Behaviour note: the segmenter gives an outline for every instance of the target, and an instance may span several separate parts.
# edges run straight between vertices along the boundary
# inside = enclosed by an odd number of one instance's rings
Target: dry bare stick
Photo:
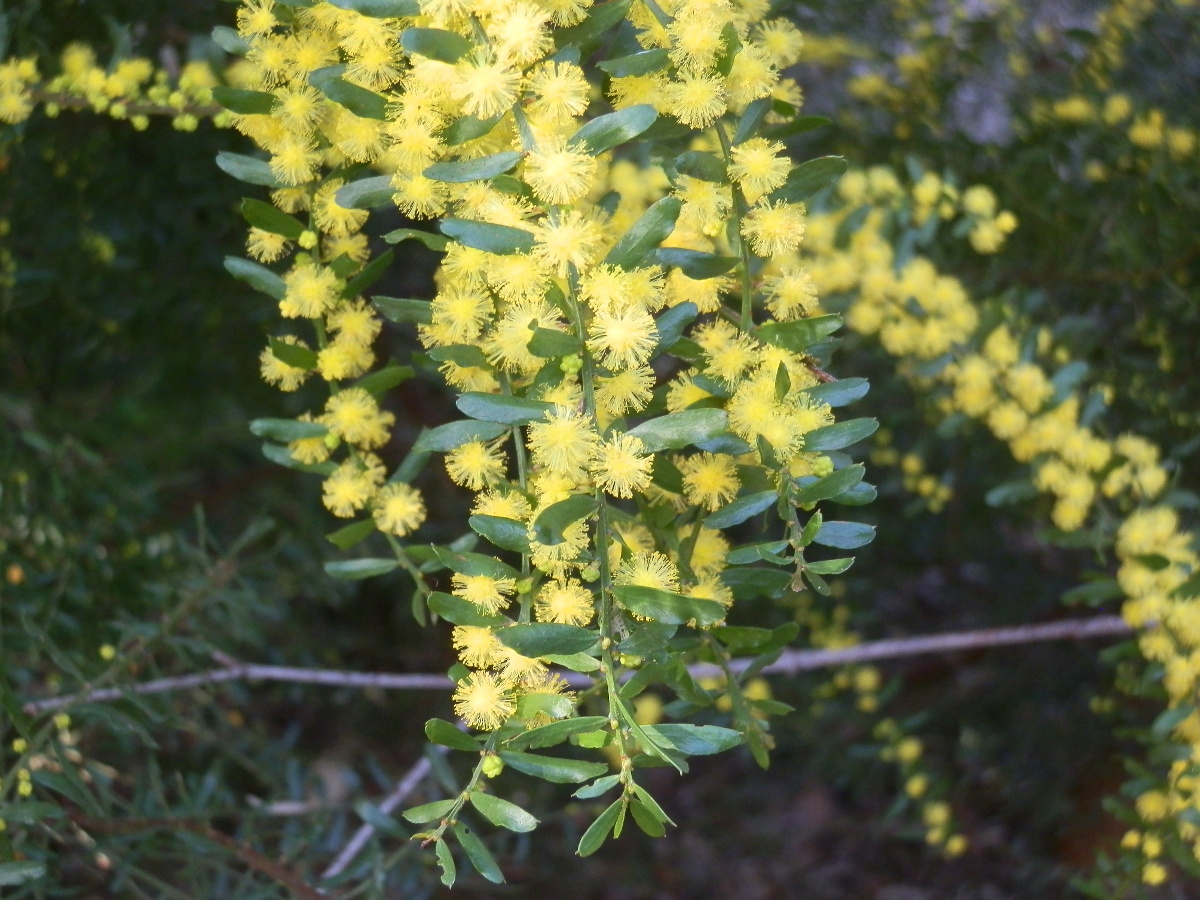
[[[793,650],[784,652],[777,661],[763,668],[763,674],[788,674],[839,665],[860,663],[932,653],[1069,639],[1084,639],[1131,634],[1129,626],[1118,616],[1103,616],[1038,624],[876,641],[833,650]],[[159,679],[121,688],[106,688],[25,703],[23,708],[30,716],[84,702],[103,702],[121,699],[125,696],[154,694],[225,682],[260,680],[388,690],[444,690],[454,685],[447,675],[372,673],[242,663],[220,653],[222,668],[187,675]],[[701,664],[688,668],[695,678],[722,674],[717,666]],[[593,680],[579,673],[564,673],[565,680],[573,687],[591,687]],[[738,674],[752,664],[750,660],[734,660],[730,668]]]
[[[102,702],[118,700],[131,694],[138,695],[154,694],[232,681],[272,681],[319,684],[328,686],[398,690],[443,690],[454,685],[447,676],[434,674],[407,674],[371,673],[253,664],[234,661],[220,668],[187,675],[158,679],[120,688],[106,688],[25,703],[23,708],[30,716],[83,702]]]
[[[386,815],[390,815],[420,784],[431,770],[431,760],[424,755],[400,780],[393,791],[379,804],[378,809]],[[372,837],[376,829],[372,824],[364,822],[319,878],[322,882],[336,877],[343,872]],[[447,748],[439,745],[433,745],[430,752],[447,753]]]

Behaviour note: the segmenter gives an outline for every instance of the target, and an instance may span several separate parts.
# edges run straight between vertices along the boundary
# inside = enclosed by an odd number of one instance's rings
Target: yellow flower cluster
[[[927,844],[939,849],[943,856],[952,859],[962,855],[968,848],[968,838],[954,829],[953,812],[946,800],[939,799],[935,791],[936,786],[924,761],[924,745],[919,738],[905,734],[898,722],[885,717],[874,728],[874,737],[882,742],[879,758],[896,766],[908,801],[919,806]]]
[[[783,193],[793,166],[781,143],[753,134],[730,141],[726,116],[767,104],[757,122],[782,123],[803,102],[798,86],[778,73],[798,60],[802,42],[795,27],[748,0],[685,0],[629,7],[628,18],[643,49],[666,52],[648,70],[609,78],[610,117],[637,134],[659,115],[692,130],[690,151],[718,166],[689,172],[642,167],[606,151],[630,134],[597,148],[596,77],[569,52],[553,56],[557,31],[588,21],[590,3],[513,0],[423,4],[420,17],[380,19],[322,2],[288,11],[263,0],[246,0],[237,18],[246,58],[232,68],[238,88],[272,99],[233,116],[234,125],[267,153],[278,216],[252,218],[247,252],[261,264],[290,259],[275,291],[283,319],[312,321],[313,338],[281,335],[262,354],[263,378],[285,390],[297,390],[315,373],[331,388],[328,403],[298,419],[312,429],[287,446],[295,462],[325,470],[325,504],[339,517],[369,511],[377,528],[399,538],[420,527],[424,500],[378,457],[394,421],[369,389],[349,382],[370,372],[380,320],[349,286],[368,259],[363,211],[341,206],[342,172],[359,163],[383,172],[397,209],[414,218],[446,217],[447,242],[432,301],[414,317],[420,342],[451,385],[478,403],[517,404],[527,414],[491,418],[501,426],[437,443],[451,480],[476,494],[471,513],[523,547],[522,569],[455,558],[449,591],[486,621],[467,617],[452,634],[466,674],[455,692],[456,711],[473,727],[492,732],[511,720],[537,725],[567,692],[542,659],[523,656],[500,639],[506,614],[561,626],[599,626],[598,638],[610,639],[616,617],[653,618],[614,599],[624,589],[650,589],[696,605],[710,623],[734,598],[721,576],[731,547],[722,532],[699,521],[738,499],[747,470],[754,483],[785,491],[794,478],[829,475],[834,464],[826,454],[805,452],[805,435],[834,422],[830,407],[804,392],[818,384],[810,359],[754,328],[754,293],[780,326],[821,313],[816,283],[795,256],[805,235],[806,208]],[[626,419],[650,415],[656,394],[664,397],[668,413],[718,413],[717,446],[655,455]],[[653,368],[662,343],[661,319],[678,315],[692,351],[684,369]],[[671,257],[627,256],[628,233],[663,209],[670,211],[657,241]],[[586,499],[597,504],[551,526],[562,504]],[[629,499],[658,511],[651,522],[618,507]],[[723,261],[719,270],[691,269],[694,259]]]
[[[183,131],[194,131],[201,118],[213,118],[218,126],[227,125],[230,117],[212,104],[212,88],[219,84],[218,77],[207,62],[198,60],[186,63],[174,76],[144,57],[131,57],[119,60],[107,67],[98,64],[94,50],[85,44],[72,43],[63,50],[59,61],[60,73],[44,79],[34,58],[10,59],[0,64],[0,122],[14,124],[26,120],[39,103],[48,116],[55,116],[63,109],[88,109],[122,120],[129,120],[136,130],[145,130],[152,115],[170,115],[175,129]]]
[[[882,428],[875,435],[876,448],[872,451],[870,459],[873,464],[880,466],[898,466],[901,472],[903,489],[923,499],[929,511],[935,514],[941,512],[954,493],[951,486],[926,469],[925,460],[916,452],[903,453],[893,444],[890,430]]]

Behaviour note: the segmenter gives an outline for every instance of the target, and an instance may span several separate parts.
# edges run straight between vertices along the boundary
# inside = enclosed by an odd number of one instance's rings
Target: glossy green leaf
[[[814,399],[825,403],[834,408],[845,406],[861,398],[867,394],[870,388],[869,382],[865,379],[856,377],[840,379],[835,381],[820,384],[804,389],[804,393]]]
[[[575,706],[573,698],[560,694],[530,692],[524,694],[518,698],[515,713],[518,718],[528,721],[534,720],[541,721],[548,719],[555,720],[568,718],[574,712]]]
[[[535,243],[533,233],[523,229],[471,220],[454,218],[446,218],[441,221],[439,227],[446,236],[468,247],[500,255],[531,251]]]
[[[534,537],[540,544],[551,545],[561,543],[564,539],[563,533],[568,527],[592,514],[597,505],[595,499],[589,495],[575,495],[550,505],[538,515],[533,526]]]
[[[583,148],[592,155],[599,155],[624,143],[633,139],[647,130],[657,120],[658,114],[654,107],[648,104],[640,104],[623,108],[615,112],[599,116],[590,120],[574,133],[568,141],[569,145]]]
[[[456,63],[474,47],[469,40],[453,32],[441,29],[412,27],[405,30],[401,35],[401,44],[406,51],[446,63]]]
[[[727,168],[725,162],[715,154],[703,151],[688,151],[675,158],[674,164],[677,171],[684,175],[706,181],[719,183],[727,181]]]
[[[643,788],[635,783],[633,787],[636,796],[653,816],[660,822],[675,824],[651,795]]]
[[[507,151],[479,158],[435,163],[424,170],[424,176],[434,180],[455,183],[463,183],[490,179],[513,169],[522,159],[523,154],[516,151]]]
[[[457,146],[484,136],[490,133],[503,116],[495,116],[484,120],[474,116],[465,116],[458,119],[446,128],[440,135],[443,142],[448,146]]]
[[[418,0],[328,0],[330,4],[339,8],[356,12],[369,17],[382,18],[405,17],[415,17],[421,15],[421,9]]]
[[[824,452],[842,449],[853,445],[874,433],[879,427],[878,419],[870,418],[857,418],[816,429],[804,434],[803,449],[807,452]]]
[[[491,794],[473,790],[469,798],[471,805],[485,818],[494,825],[519,833],[529,832],[535,829],[539,823],[537,819],[519,806],[509,801]]]
[[[397,323],[405,323],[428,324],[432,321],[432,309],[430,301],[417,299],[397,298],[382,296],[375,296],[371,298],[372,305],[388,320]]]
[[[267,161],[254,157],[221,150],[216,157],[216,164],[222,171],[243,182],[273,188],[278,188],[282,186],[271,169]]]
[[[456,867],[452,852],[447,841],[444,837],[435,843],[435,853],[441,872],[440,881],[445,887],[452,888],[456,879]]]
[[[582,345],[578,338],[566,332],[539,327],[532,332],[532,336],[527,346],[530,352],[535,356],[549,359],[572,355],[581,352]]]
[[[741,733],[732,729],[709,725],[679,724],[661,724],[656,726],[644,726],[644,730],[654,738],[666,741],[667,745],[686,756],[710,755],[726,751],[742,743],[744,739]]]
[[[456,802],[454,799],[446,799],[421,805],[404,810],[401,816],[406,820],[415,824],[421,824],[438,821],[448,815],[454,807]]]
[[[597,780],[591,784],[585,785],[574,792],[572,796],[582,799],[591,799],[600,796],[615,787],[620,783],[620,775],[608,775]]]
[[[493,883],[504,883],[505,879],[496,861],[488,849],[469,827],[460,821],[453,826],[454,833],[472,865],[484,878]]]
[[[637,615],[665,624],[682,625],[694,620],[701,627],[713,624],[724,619],[727,612],[726,607],[716,601],[689,597],[676,593],[636,585],[621,585],[613,589],[618,599],[624,607]]]
[[[519,734],[505,742],[506,747],[515,750],[535,749],[558,745],[574,735],[605,728],[608,721],[604,716],[589,716],[591,717],[570,718],[540,726]]]
[[[843,323],[841,317],[833,314],[783,322],[773,322],[758,327],[755,332],[760,339],[798,354],[804,354],[808,349],[839,329]]]
[[[738,265],[739,259],[735,257],[718,255],[699,251],[676,248],[659,248],[655,255],[660,263],[678,268],[689,278],[697,280],[709,279],[725,274]]]
[[[786,201],[792,203],[804,201],[823,189],[836,183],[848,169],[848,164],[844,157],[837,156],[826,156],[808,161],[796,167],[790,172],[784,185],[774,191],[770,196],[771,201]]]
[[[235,278],[248,284],[253,288],[277,300],[282,300],[286,292],[286,287],[283,279],[266,267],[246,259],[232,256],[226,256],[224,262],[224,266],[227,272]]]
[[[392,244],[397,244],[407,240],[417,240],[427,248],[435,252],[444,252],[450,244],[450,240],[444,236],[417,229],[407,228],[400,228],[387,233],[382,236],[385,241]]]
[[[55,804],[37,801],[6,803],[0,804],[0,817],[10,824],[33,825],[48,819],[55,819],[63,817],[66,813],[63,809]]]
[[[606,841],[624,807],[622,799],[618,798],[600,814],[598,818],[590,825],[581,838],[577,850],[579,856],[586,857],[596,852]]]
[[[471,576],[487,576],[493,578],[514,578],[519,577],[516,570],[492,556],[480,553],[468,552],[458,552],[445,547],[435,545],[432,549],[435,556],[442,565],[459,574]]]
[[[348,183],[339,188],[335,195],[335,200],[338,205],[346,209],[373,209],[392,205],[392,199],[395,192],[390,176],[373,176]],[[389,237],[385,234],[385,240]]]
[[[383,276],[395,258],[395,251],[387,250],[372,260],[359,272],[347,281],[341,295],[343,299],[352,300],[362,294],[379,279]]]
[[[467,367],[490,368],[490,364],[481,349],[477,345],[460,344],[433,348],[426,353],[433,360],[439,362],[449,361],[461,366]]]
[[[505,395],[468,392],[460,395],[456,402],[458,409],[465,414],[475,419],[512,425],[524,425],[543,420],[546,413],[553,410],[553,404]]]
[[[624,20],[630,5],[630,0],[611,0],[608,2],[594,5],[583,22],[567,28],[555,29],[552,33],[556,47],[561,48],[572,45],[583,47],[595,41],[605,32]]]
[[[746,600],[760,597],[773,598],[780,596],[791,581],[792,574],[786,571],[774,568],[756,567],[731,567],[721,573],[721,579],[730,589],[738,600]]]
[[[329,461],[317,464],[308,464],[300,462],[292,457],[287,447],[276,443],[264,442],[261,447],[263,456],[272,462],[293,470],[326,476],[332,473],[336,468],[336,464]]]
[[[779,540],[752,544],[738,547],[728,553],[725,561],[730,565],[747,565],[783,553],[789,545],[787,540]]]
[[[670,59],[668,51],[661,48],[655,48],[608,60],[600,60],[596,65],[611,77],[616,78],[645,75],[661,70],[669,65]]]
[[[667,196],[652,204],[617,243],[605,258],[605,262],[627,269],[633,269],[643,265],[661,243],[671,234],[682,207],[682,200],[673,196]]]
[[[741,523],[773,506],[779,498],[775,490],[767,490],[739,498],[707,516],[704,521],[704,527],[714,529],[725,529]]]
[[[597,634],[588,629],[567,624],[541,622],[537,623],[520,624],[498,630],[495,635],[503,644],[524,657],[540,657],[550,654],[570,654],[586,651],[598,642]]]
[[[387,98],[373,91],[350,82],[341,77],[346,68],[343,64],[318,69],[310,73],[308,81],[328,98],[361,118],[381,120],[386,119]]]
[[[305,347],[289,343],[274,337],[269,339],[269,344],[273,357],[292,367],[307,370],[312,370],[316,368],[318,363],[318,357],[315,351]]]
[[[220,106],[232,112],[243,115],[269,115],[274,107],[275,99],[273,93],[241,89],[220,85],[212,88],[212,99]]]
[[[658,341],[654,356],[670,349],[679,340],[687,326],[691,324],[698,315],[698,309],[695,303],[687,300],[665,310],[655,320],[655,326],[658,333]]]
[[[416,373],[410,366],[391,365],[364,376],[356,380],[352,385],[367,391],[374,396],[378,396],[408,380]]]
[[[470,527],[494,545],[499,548],[521,553],[529,553],[529,545],[525,525],[518,521],[502,517],[483,515],[476,515],[469,518]]]
[[[362,541],[376,530],[376,525],[372,517],[367,519],[349,524],[326,535],[326,539],[340,550],[348,550]]]
[[[342,580],[360,580],[390,573],[399,567],[399,563],[395,559],[381,558],[365,558],[361,559],[325,562],[324,571],[332,577]]]
[[[484,612],[476,605],[469,601],[451,594],[440,592],[432,592],[427,601],[430,610],[442,618],[454,624],[478,627],[497,627],[507,624],[508,620],[499,614],[492,615]]]
[[[479,752],[483,750],[483,745],[473,737],[451,723],[440,718],[432,718],[427,721],[424,728],[427,738],[433,743],[453,749],[468,752]]]
[[[324,437],[328,432],[328,427],[318,422],[307,422],[289,419],[267,418],[261,418],[250,421],[250,432],[256,436],[273,440],[283,443],[288,443],[307,438]]]
[[[836,471],[819,479],[809,476],[798,480],[799,488],[792,497],[795,504],[808,504],[835,497],[857,485],[862,479],[866,470],[860,463]]]
[[[234,28],[227,26],[217,26],[212,29],[211,38],[219,47],[232,55],[243,56],[247,54],[251,48],[249,43]]]
[[[875,528],[862,522],[836,521],[824,521],[814,538],[815,543],[839,549],[855,549],[870,543],[875,538]],[[828,574],[817,570],[813,570],[823,574]]]
[[[607,764],[544,756],[522,752],[501,750],[499,756],[505,764],[520,772],[554,783],[577,783],[589,780],[604,774],[609,770]]]
[[[417,451],[449,452],[465,444],[475,441],[488,441],[499,437],[508,431],[507,427],[497,423],[474,420],[458,420],[438,426],[423,433],[413,444],[413,449]]]
[[[853,557],[842,558],[806,563],[804,568],[808,571],[821,575],[838,575],[843,573],[849,569],[855,561]]]
[[[769,96],[754,100],[747,107],[740,118],[739,123],[732,139],[732,144],[736,146],[748,140],[756,135],[766,116],[771,110],[773,100]]]
[[[728,418],[724,410],[709,408],[685,410],[649,420],[630,430],[630,434],[639,437],[648,453],[669,449],[677,449],[716,438],[728,430]]]

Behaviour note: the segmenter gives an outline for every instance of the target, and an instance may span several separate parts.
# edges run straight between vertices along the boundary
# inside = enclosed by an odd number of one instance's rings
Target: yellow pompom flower
[[[315,437],[303,438],[287,443],[288,450],[293,459],[306,464],[318,464],[326,461],[330,456],[332,451],[324,435]],[[307,422],[314,421],[309,413],[305,413],[298,417],[298,421]]]
[[[332,269],[308,263],[295,266],[292,270],[283,276],[285,294],[280,303],[280,312],[285,317],[317,318],[323,314],[337,302],[340,291],[340,281]]]
[[[511,687],[498,676],[484,672],[474,672],[458,684],[453,697],[455,714],[472,727],[484,731],[492,731],[501,726],[516,710],[515,696]]]
[[[478,495],[472,508],[472,515],[487,515],[510,519],[522,522],[529,518],[531,511],[530,503],[523,495],[516,491],[503,492],[496,490],[491,490]]]
[[[554,411],[546,413],[545,420],[531,424],[528,430],[528,444],[532,452],[535,464],[546,468],[555,473],[573,477],[583,472],[595,452],[599,439],[591,422],[581,414],[567,407],[559,406]]]
[[[546,301],[539,299],[518,302],[509,306],[505,313],[496,324],[483,348],[490,362],[507,371],[535,372],[545,364],[545,360],[532,354],[527,347],[536,327],[564,331],[566,326],[557,312]]]
[[[336,516],[344,518],[352,516],[354,512],[363,508],[372,500],[383,479],[383,469],[377,458],[367,453],[362,461],[352,458],[345,461],[326,479],[323,485],[323,503]]]
[[[293,391],[300,387],[311,374],[309,370],[289,365],[278,358],[269,345],[260,353],[260,364],[262,377],[268,383],[274,385],[287,392]],[[302,340],[294,336],[286,335],[278,339],[283,343],[309,350],[308,345]]]
[[[564,581],[554,580],[542,584],[535,600],[534,611],[538,621],[581,626],[587,625],[592,619],[595,613],[593,594],[576,579],[568,579]]]
[[[589,335],[588,346],[605,367],[613,371],[620,371],[646,365],[657,346],[658,334],[654,318],[644,308],[632,307],[601,309],[594,316],[588,328]]]
[[[748,240],[754,253],[761,257],[770,257],[795,251],[803,239],[805,228],[805,208],[803,204],[794,204],[780,201],[773,204],[768,203],[754,207],[742,221],[741,234]]]
[[[486,614],[493,615],[509,605],[511,595],[515,592],[516,582],[511,578],[496,578],[485,575],[468,575],[457,573],[452,576],[452,589],[454,594],[477,606]]]
[[[402,537],[413,532],[426,520],[426,509],[422,496],[417,489],[406,483],[393,483],[384,487],[376,497],[373,516],[379,529],[386,533]]]
[[[445,462],[447,471],[454,482],[473,491],[478,491],[503,479],[507,466],[507,459],[498,444],[479,441],[470,441],[447,454]]]
[[[273,262],[281,258],[287,250],[290,243],[286,237],[253,226],[249,231],[246,245],[248,254],[254,259],[260,262],[267,263]]]
[[[621,498],[631,498],[635,492],[642,491],[650,483],[653,457],[647,454],[642,440],[628,433],[620,433],[599,444],[590,464],[590,469],[596,484],[609,494]]]
[[[762,285],[768,308],[777,319],[783,321],[801,318],[811,315],[818,311],[818,292],[810,273],[806,270],[794,267],[786,267],[780,275],[764,279]]]
[[[749,202],[753,203],[761,196],[783,185],[791,167],[784,145],[780,142],[759,137],[748,140],[734,147],[731,153],[732,163],[729,167],[729,175],[741,187]]]
[[[564,278],[572,268],[579,270],[589,264],[597,255],[604,239],[604,231],[596,219],[578,210],[571,210],[562,215],[549,217],[536,230],[536,241],[533,252],[534,257],[549,271]]]
[[[534,99],[530,106],[530,114],[551,122],[564,122],[582,114],[588,106],[589,85],[579,66],[565,62],[547,62],[538,66],[528,75],[527,86]]]
[[[647,406],[653,398],[652,393],[655,381],[654,371],[648,367],[628,369],[610,377],[601,376],[597,379],[596,400],[598,407],[607,415],[613,417],[639,412]]]
[[[333,434],[349,443],[368,448],[374,448],[386,443],[394,418],[393,413],[381,411],[374,397],[363,388],[353,387],[341,391],[328,400],[324,420]]]
[[[669,83],[667,90],[667,111],[685,125],[694,129],[703,129],[708,127],[718,118],[726,112],[726,102],[724,82],[716,76],[686,72],[681,74],[680,79]]]
[[[677,591],[679,587],[678,571],[674,563],[664,554],[657,552],[639,552],[622,562],[615,573],[614,579],[617,584],[647,587],[673,592]]]
[[[346,183],[341,179],[332,179],[324,184],[315,194],[312,205],[313,219],[318,228],[324,233],[341,236],[359,231],[365,223],[369,214],[368,210],[352,209],[340,206],[336,200],[337,191]]]
[[[713,512],[734,499],[740,487],[740,483],[734,458],[724,454],[714,454],[705,452],[677,460],[676,464],[683,477],[684,493],[689,503]]]
[[[452,646],[459,651],[460,660],[466,665],[475,668],[485,668],[493,666],[501,660],[504,647],[491,628],[472,626],[456,626],[452,633]]]
[[[477,50],[464,62],[459,63],[456,68],[458,81],[455,92],[456,98],[463,100],[463,109],[466,114],[482,118],[489,118],[506,111],[515,103],[522,75],[505,60],[493,58]]]
[[[586,195],[591,188],[598,169],[597,158],[585,150],[568,145],[562,137],[543,141],[539,149],[530,153],[526,160],[525,179],[538,197],[549,204],[569,204]]]
[[[328,381],[332,381],[358,377],[369,370],[375,359],[369,346],[340,336],[319,351],[317,368],[321,376]]]

